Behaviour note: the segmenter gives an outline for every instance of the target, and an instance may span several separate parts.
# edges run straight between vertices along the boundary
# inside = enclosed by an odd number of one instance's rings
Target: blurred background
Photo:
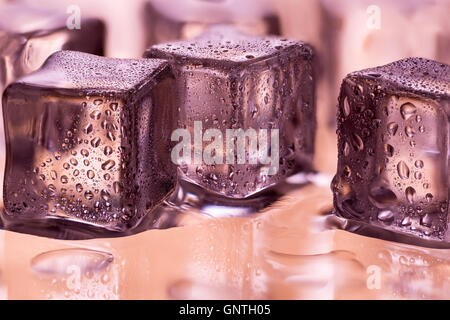
[[[152,230],[126,238],[67,241],[42,238],[0,230],[0,298],[19,299],[149,299],[256,298],[279,299],[368,299],[450,298],[450,255],[448,250],[433,250],[368,238],[331,228],[326,215],[333,208],[329,184],[336,169],[337,153],[335,131],[336,103],[341,80],[348,72],[384,64],[406,57],[424,57],[450,64],[450,0],[129,0],[70,0],[0,1],[0,86],[5,86],[19,77],[38,68],[49,54],[64,47],[64,34],[41,40],[28,47],[22,45],[32,30],[57,30],[76,23],[79,14],[82,31],[85,19],[98,19],[104,22],[106,37],[102,51],[108,57],[141,57],[145,49],[153,44],[179,39],[188,39],[200,34],[207,26],[216,23],[230,23],[250,34],[270,34],[306,41],[315,47],[317,67],[317,123],[315,167],[320,173],[320,179],[306,187],[288,193],[276,203],[262,212],[246,218],[212,218],[194,211],[180,214],[179,227],[165,230]],[[16,47],[12,41],[19,36]]]

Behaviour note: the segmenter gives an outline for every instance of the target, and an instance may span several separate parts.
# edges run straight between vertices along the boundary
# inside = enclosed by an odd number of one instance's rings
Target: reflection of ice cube
[[[233,24],[238,28],[246,32],[253,34],[280,34],[279,20],[274,13],[268,1],[253,0],[241,2],[236,0],[220,1],[202,1],[198,0],[180,1],[181,0],[169,1],[154,0],[146,2],[146,32],[148,36],[147,43],[149,45],[182,39],[191,39],[200,34],[210,25],[220,23],[226,23]]]
[[[197,164],[194,156],[190,164],[180,166],[181,174],[187,179],[205,188],[229,197],[243,198],[255,193],[297,172],[311,169],[315,122],[314,85],[312,59],[312,49],[307,44],[274,37],[259,37],[245,35],[229,27],[218,26],[192,41],[183,41],[153,46],[145,55],[149,57],[171,59],[178,83],[179,105],[179,127],[188,129],[194,144],[196,128],[200,127],[200,136],[207,129],[217,129],[223,135],[222,150],[214,149],[222,163],[209,164],[200,160]],[[250,164],[250,160],[254,155],[247,143],[242,147],[232,145],[229,149],[226,144],[227,129],[244,130],[254,129],[259,134],[260,150],[262,144],[261,132],[265,132],[268,138],[279,129],[279,148],[269,148],[268,152],[271,156],[270,166],[279,168],[274,175],[261,175],[262,163]],[[245,164],[240,163],[238,155],[243,149],[247,152],[244,156]],[[203,151],[209,145],[204,137],[205,142],[200,142]],[[228,162],[228,156],[232,151],[235,158]],[[279,150],[279,159],[271,158]]]
[[[339,156],[338,171],[333,182],[336,210],[345,217],[372,223],[389,229],[442,240],[447,233],[448,181],[448,102],[450,98],[448,88],[450,81],[450,67],[435,61],[417,58],[410,58],[381,67],[355,72],[348,75],[343,83],[339,100],[338,130],[339,136]]]
[[[6,213],[13,224],[24,219],[39,219],[47,217],[67,218],[115,230],[135,226],[149,209],[160,202],[173,187],[176,171],[171,164],[169,146],[173,116],[173,78],[165,62],[148,59],[112,59],[71,51],[61,51],[51,56],[40,70],[23,78],[6,89],[4,99],[4,110],[8,156],[5,175],[4,198]]]

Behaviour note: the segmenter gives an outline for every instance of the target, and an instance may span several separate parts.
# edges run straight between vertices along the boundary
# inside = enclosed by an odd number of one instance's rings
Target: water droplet
[[[89,151],[85,149],[83,149],[82,148],[81,153],[83,156],[88,157],[89,155]]]
[[[409,203],[413,203],[415,199],[416,192],[414,188],[410,187],[407,187],[405,191],[405,194],[407,199]]]
[[[117,111],[118,109],[118,103],[114,102],[110,104],[110,109],[113,111]]]
[[[411,103],[405,103],[400,107],[400,111],[402,116],[404,120],[407,120],[413,116],[415,116],[417,110],[415,106]]]
[[[110,193],[108,191],[104,190],[101,191],[101,196],[103,200],[108,201],[110,198]]]
[[[108,170],[114,167],[115,163],[113,160],[107,160],[107,161],[103,163],[101,167],[102,167],[103,170]]]
[[[57,172],[55,170],[51,170],[53,171],[50,171],[50,175],[51,179],[56,180],[58,175],[57,176]]]
[[[421,219],[420,223],[422,223],[420,224],[427,227],[431,227],[432,223],[432,216],[429,214],[425,214]]]
[[[83,131],[87,134],[91,133],[93,130],[93,125],[91,123],[87,124],[85,127],[84,125]]]
[[[63,184],[67,184],[68,182],[68,177],[64,175],[62,175],[60,179]]]
[[[94,105],[98,105],[97,106],[102,104],[103,102],[103,100],[101,99],[97,99],[93,101]]]
[[[405,132],[407,136],[411,138],[415,135],[415,131],[411,126],[407,125],[405,128]]]
[[[87,172],[87,176],[89,179],[93,179],[95,176],[95,174],[93,170],[88,170]]]
[[[96,110],[90,113],[90,117],[94,120],[99,120],[101,116],[101,112]]]
[[[408,216],[407,216],[403,218],[401,222],[402,227],[403,226],[407,226],[411,225],[411,218]]]
[[[84,197],[88,200],[90,200],[94,197],[93,193],[89,190],[84,193]]]
[[[384,144],[384,149],[386,156],[391,157],[393,156],[394,152],[394,148],[389,144]]]
[[[360,136],[358,134],[354,133],[352,133],[352,145],[355,150],[356,151],[360,151],[364,149],[364,145],[362,140]]]
[[[379,212],[377,217],[379,221],[388,222],[393,220],[394,216],[393,212],[389,210],[384,210],[380,212]]]
[[[107,136],[109,140],[114,141],[116,140],[116,138],[113,132],[109,131],[108,130]]]
[[[421,160],[416,160],[415,162],[415,166],[418,168],[423,168],[424,166],[424,162]]]
[[[349,166],[345,166],[343,170],[343,172],[344,176],[348,178],[349,177],[351,176],[351,170]]]
[[[104,149],[104,154],[107,156],[112,154],[113,150],[110,146],[106,146]]]
[[[396,133],[398,129],[398,124],[394,122],[390,122],[387,126],[389,135],[394,136]]]
[[[93,139],[92,138],[91,143],[92,147],[98,147],[101,141],[101,139],[97,137]]]
[[[122,184],[119,182],[117,181],[113,183],[113,188],[115,193],[117,193],[121,192],[122,188]]]
[[[82,274],[88,272],[97,272],[105,270],[114,260],[113,256],[109,253],[95,250],[80,248],[71,248],[67,249],[61,249],[49,251],[39,254],[31,260],[31,266],[32,270],[41,274],[54,275],[61,275],[66,276],[70,267],[77,266]]]
[[[344,156],[348,156],[350,152],[350,147],[347,141],[344,142],[344,146],[343,150]]]
[[[83,191],[83,187],[79,182],[77,185],[76,183],[76,188],[77,192],[82,192]]]
[[[350,114],[351,110],[348,102],[348,98],[346,97],[345,96],[343,103],[343,111],[344,117],[348,117]]]
[[[410,171],[408,167],[404,161],[400,161],[397,166],[397,171],[400,178],[405,180],[409,178]]]

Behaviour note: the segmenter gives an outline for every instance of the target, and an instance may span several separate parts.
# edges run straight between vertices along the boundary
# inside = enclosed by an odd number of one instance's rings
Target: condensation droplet
[[[87,172],[87,176],[89,179],[93,179],[95,176],[95,174],[93,170],[88,170]]]
[[[51,170],[53,171],[50,171],[50,175],[51,179],[56,180],[58,176],[56,171],[55,170]]]
[[[394,122],[390,122],[387,126],[388,130],[388,133],[392,136],[394,136],[396,133],[398,129],[398,124]]]
[[[344,146],[343,150],[344,156],[348,156],[350,152],[350,147],[347,141],[344,142]]]
[[[358,151],[356,150],[362,151],[364,149],[364,145],[362,140],[360,136],[358,134],[354,133],[352,133],[352,144],[355,150]]]
[[[377,216],[378,220],[385,222],[388,222],[393,220],[394,216],[393,212],[389,210],[382,210],[384,211],[380,211]]]
[[[405,132],[407,136],[411,138],[415,135],[415,131],[411,126],[407,125],[405,128]]]
[[[110,198],[110,193],[108,191],[104,190],[101,191],[101,196],[103,200],[108,201]]]
[[[392,145],[388,144],[384,144],[384,149],[385,153],[388,157],[392,157],[394,153],[394,147],[393,149]]]
[[[99,146],[100,142],[101,142],[100,138],[97,137],[93,139],[92,138],[91,143],[92,147],[94,147],[94,148]]]
[[[415,162],[415,166],[418,168],[423,168],[424,166],[424,162],[421,160],[416,160]]]
[[[83,130],[86,134],[90,134],[93,130],[93,125],[91,123],[87,124],[86,126],[84,126]]]
[[[421,219],[420,221],[421,225],[428,227],[431,227],[432,223],[432,216],[429,214],[425,214]]]
[[[346,177],[350,177],[351,175],[351,170],[349,166],[345,166],[343,170],[344,176]]]
[[[413,203],[415,199],[416,192],[414,188],[410,187],[407,187],[405,191],[405,194],[407,199],[409,203]]]
[[[94,197],[93,193],[89,190],[84,193],[84,197],[88,200],[90,200]]]
[[[346,97],[345,96],[343,103],[343,113],[345,117],[348,117],[350,114],[351,110],[348,102],[348,98]]]
[[[407,216],[403,218],[401,222],[402,227],[403,226],[407,226],[411,225],[411,218],[408,216]]]
[[[400,178],[405,180],[409,178],[410,171],[408,166],[407,165],[404,161],[400,161],[397,166],[397,171]]]
[[[112,154],[113,150],[110,146],[106,146],[104,149],[104,154],[107,156]]]
[[[115,193],[119,193],[122,189],[122,186],[120,182],[116,181],[113,184],[113,188]]]
[[[118,103],[114,102],[112,103],[110,103],[110,109],[113,111],[117,111],[118,109]]]
[[[112,160],[108,160],[101,165],[101,166],[103,170],[108,170],[114,167],[115,166],[115,162]]]
[[[96,110],[90,113],[90,117],[94,120],[99,120],[101,116],[101,112]]]
[[[415,116],[417,110],[415,106],[411,103],[405,103],[400,107],[400,111],[402,116],[404,120],[408,120],[409,119],[413,116]]]

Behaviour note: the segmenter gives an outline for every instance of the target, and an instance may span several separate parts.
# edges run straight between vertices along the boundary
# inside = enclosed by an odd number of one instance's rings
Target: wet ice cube
[[[144,54],[148,57],[169,59],[175,74],[179,99],[178,127],[189,131],[189,146],[185,152],[180,152],[180,174],[185,179],[226,197],[243,198],[256,193],[295,173],[311,169],[314,149],[315,113],[313,66],[313,55],[311,47],[307,43],[274,37],[262,37],[245,35],[230,27],[216,26],[194,40],[155,45]],[[232,139],[239,134],[239,128],[249,135]],[[181,143],[185,142],[184,138],[174,138]]]
[[[338,168],[332,186],[337,213],[344,217],[372,223],[391,230],[438,239],[444,238],[447,231],[448,185],[448,158],[449,136],[448,116],[450,104],[450,67],[445,64],[421,58],[408,58],[384,66],[351,73],[343,81],[339,98],[338,125],[338,147],[339,151]]]
[[[275,13],[267,0],[252,0],[243,2],[235,0],[221,1],[210,1],[200,0],[186,1],[178,0],[172,1],[158,0],[146,1],[146,21],[147,44],[150,45],[171,41],[185,39],[191,39],[205,31],[207,27],[217,23],[224,24],[232,24],[241,30],[252,34],[259,35],[267,34],[280,35],[280,23]]]
[[[170,161],[170,136],[174,120],[173,91],[174,80],[166,62],[153,59],[113,59],[72,51],[61,51],[50,56],[42,68],[12,84],[6,89],[3,100],[7,147],[7,158],[4,191],[6,219],[19,223],[27,219],[41,219],[51,217],[68,218],[113,230],[121,230],[135,226],[143,216],[163,199],[173,188],[177,168]]]

